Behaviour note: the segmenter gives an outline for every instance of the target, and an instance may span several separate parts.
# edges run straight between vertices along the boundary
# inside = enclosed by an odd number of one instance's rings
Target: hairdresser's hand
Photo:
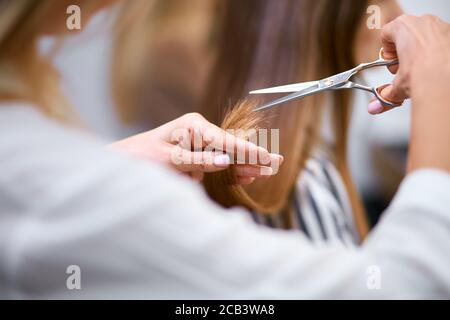
[[[279,166],[283,160],[282,155],[270,154],[267,150],[227,133],[218,127],[210,123],[199,114],[193,113],[183,116],[160,127],[155,129],[112,144],[110,147],[127,153],[142,159],[160,162],[189,175],[196,180],[202,180],[204,173],[224,170],[231,165],[235,165],[239,184],[250,184],[258,177],[269,177],[277,172]],[[247,162],[237,164],[237,159],[243,159]]]
[[[383,31],[383,46],[385,50],[386,58],[392,58],[398,56],[400,63],[398,67],[394,67],[390,70],[397,74],[393,85],[388,87],[383,94],[388,100],[397,101],[410,96],[412,103],[412,120],[410,146],[408,161],[408,169],[411,171],[422,168],[432,168],[450,171],[450,107],[448,96],[450,77],[450,25],[436,17],[427,15],[419,18],[411,16],[402,16],[386,26]]]
[[[386,100],[398,103],[402,103],[406,98],[412,98],[416,104],[427,99],[429,105],[434,104],[436,99],[445,100],[450,78],[450,25],[434,16],[428,15],[420,17],[402,15],[385,26],[382,31],[382,41],[384,52],[384,58],[389,59],[399,58],[399,65],[389,67],[390,71],[396,75],[393,84],[389,85],[382,90],[381,94]],[[373,100],[369,106],[369,113],[378,114],[391,109],[382,106],[378,100]]]

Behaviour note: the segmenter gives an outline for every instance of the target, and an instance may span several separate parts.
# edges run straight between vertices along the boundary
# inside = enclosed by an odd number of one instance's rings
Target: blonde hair
[[[64,96],[60,87],[60,76],[51,63],[52,55],[57,52],[60,42],[56,40],[54,44],[45,54],[39,51],[39,40],[48,28],[54,27],[51,33],[56,35],[65,28],[65,24],[59,27],[48,25],[49,21],[64,21],[65,3],[60,0],[0,0],[0,101],[15,101],[24,102],[37,107],[48,116],[54,119],[66,122],[76,122],[73,110]],[[82,5],[84,15],[91,13],[96,9],[107,2],[99,0],[69,1]],[[60,8],[61,16],[57,15]]]
[[[42,21],[47,21],[45,16],[54,1],[14,0],[2,0],[0,4],[0,100],[27,102],[40,108],[50,117],[61,119],[67,117],[67,112],[62,107],[65,103],[59,88],[59,77],[46,58],[39,55],[38,48],[38,41],[41,31]]]

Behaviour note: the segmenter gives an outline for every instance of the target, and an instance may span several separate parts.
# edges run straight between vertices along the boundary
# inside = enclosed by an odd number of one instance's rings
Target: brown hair
[[[242,187],[235,184],[232,170],[207,175],[204,182],[206,189],[211,197],[226,207],[241,205],[263,214],[289,213],[291,196],[298,176],[315,147],[320,141],[318,135],[321,119],[323,95],[312,96],[275,109],[256,121],[253,117],[247,123],[250,107],[237,103],[252,89],[267,87],[322,78],[350,68],[354,65],[353,50],[355,34],[367,5],[367,1],[339,0],[248,0],[244,1],[229,1],[221,14],[222,22],[218,40],[218,57],[211,76],[212,80],[205,96],[202,112],[211,122],[222,123],[222,128],[246,128],[256,126],[267,128],[280,128],[280,153],[286,158],[278,174],[268,180],[258,181],[249,187]],[[358,229],[362,238],[367,232],[367,224],[364,212],[347,167],[347,131],[351,114],[349,92],[336,92],[331,95],[333,127],[335,134],[335,142],[331,149],[335,163],[343,179],[349,195]],[[225,118],[221,117],[226,107],[238,104]],[[276,98],[271,96],[266,99]]]
[[[211,63],[212,51],[209,44],[210,19],[214,12],[215,0],[193,0],[189,1],[169,0],[155,0],[151,6],[148,0],[133,0],[125,3],[121,14],[118,19],[121,23],[114,36],[113,77],[113,92],[119,116],[123,122],[155,127],[165,123],[188,112],[198,111]],[[122,23],[128,20],[132,20],[125,28]],[[127,14],[133,19],[126,19]],[[139,21],[135,18],[140,15]]]

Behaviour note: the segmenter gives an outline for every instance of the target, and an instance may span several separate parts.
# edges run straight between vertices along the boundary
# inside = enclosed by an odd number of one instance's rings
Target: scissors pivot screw
[[[324,83],[326,86],[330,86],[334,84],[334,80],[329,78],[325,80],[324,79]]]

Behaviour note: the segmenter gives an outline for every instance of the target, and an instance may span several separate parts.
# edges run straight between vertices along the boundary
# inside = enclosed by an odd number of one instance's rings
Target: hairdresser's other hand
[[[428,15],[419,18],[411,16],[403,16],[387,25],[383,31],[383,44],[386,54],[386,58],[391,58],[397,55],[401,64],[390,71],[397,72],[397,76],[386,98],[399,99],[410,96],[412,103],[412,118],[408,164],[408,171],[424,168],[429,168],[450,171],[450,106],[448,102],[448,94],[450,79],[450,25],[436,17]]]
[[[407,15],[402,15],[385,26],[382,31],[382,41],[384,52],[384,58],[389,59],[399,58],[400,64],[389,67],[390,71],[396,75],[393,84],[387,86],[382,90],[381,94],[386,100],[399,103],[410,97],[414,100],[420,98],[433,97],[430,104],[438,97],[444,98],[445,93],[448,89],[450,61],[450,25],[437,17],[429,15],[418,17]],[[369,113],[378,114],[391,109],[382,106],[377,100],[373,100],[369,106]]]
[[[154,161],[167,165],[189,175],[196,180],[201,181],[205,172],[214,172],[227,169],[231,165],[236,165],[235,170],[240,184],[250,184],[257,178],[275,175],[283,159],[281,155],[271,154],[265,149],[228,133],[207,121],[204,117],[196,113],[191,113],[183,116],[155,129],[115,143],[108,147],[122,151],[142,159]],[[244,161],[238,163],[238,159]]]

